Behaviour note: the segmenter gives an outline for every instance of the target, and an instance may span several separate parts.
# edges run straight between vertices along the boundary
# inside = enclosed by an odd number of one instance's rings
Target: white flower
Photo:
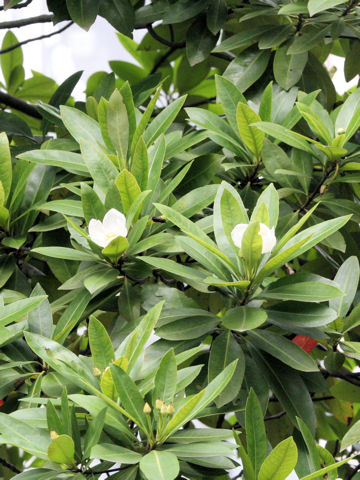
[[[125,215],[112,207],[105,215],[102,222],[96,219],[91,219],[88,227],[90,239],[95,243],[100,246],[104,248],[115,238],[121,236],[126,238],[128,231],[126,227],[126,219]]]
[[[262,254],[270,252],[276,244],[275,230],[274,227],[271,229],[264,224],[260,223],[259,233],[262,239]],[[246,230],[249,225],[247,224],[237,224],[234,228],[231,233],[231,237],[235,246],[241,248],[243,236]]]

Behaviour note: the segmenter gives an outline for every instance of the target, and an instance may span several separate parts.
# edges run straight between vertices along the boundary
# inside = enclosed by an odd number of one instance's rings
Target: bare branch
[[[21,470],[20,470],[14,465],[1,458],[0,459],[0,464],[7,468],[13,472],[18,474],[21,473]]]
[[[41,23],[45,23],[52,22],[53,18],[52,14],[48,15],[42,15],[34,17],[27,18],[9,21],[0,23],[0,29],[6,29],[17,28],[33,24]]]
[[[18,98],[1,91],[0,92],[0,103],[2,103],[9,107],[13,108],[22,112],[34,118],[42,119],[42,117],[34,105],[28,103]]]
[[[33,2],[31,1],[33,0],[26,0],[25,2],[17,4],[12,7],[12,9],[18,9],[26,7]],[[0,6],[0,11],[4,10],[5,8],[4,6]]]
[[[7,53],[28,43],[48,38],[61,33],[67,29],[72,25],[74,25],[72,21],[67,24],[67,25],[60,29],[52,33],[29,39],[20,42],[0,51],[0,55],[3,54]]]

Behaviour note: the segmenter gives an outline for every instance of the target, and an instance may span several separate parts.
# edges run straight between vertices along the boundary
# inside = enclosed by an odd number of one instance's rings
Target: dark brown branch
[[[52,22],[53,18],[53,17],[52,13],[51,15],[42,15],[34,17],[27,18],[9,21],[0,23],[0,29],[6,29],[17,28],[29,25],[41,23],[45,23]]]
[[[182,48],[186,47],[186,42],[178,42],[170,41],[165,38],[164,38],[157,34],[157,33],[153,28],[151,24],[148,24],[146,27],[150,35],[156,40],[160,43],[169,47]]]
[[[0,55],[3,54],[7,53],[22,46],[31,42],[32,42],[52,37],[53,36],[61,33],[67,29],[73,24],[72,20],[71,22],[70,22],[62,28],[52,33],[29,39],[20,42],[0,51]]]
[[[155,64],[150,73],[151,74],[155,73],[158,69],[166,60],[177,48],[178,47],[171,47],[164,55],[160,57],[160,58]]]
[[[14,465],[1,458],[0,459],[0,464],[2,465],[11,471],[18,474],[23,472],[20,470]]]
[[[350,480],[359,472],[360,468],[360,462],[352,472],[350,472],[350,474],[344,479],[346,480]]]
[[[226,61],[231,61],[235,59],[236,58],[229,55],[222,53],[216,53],[216,52],[214,53],[209,54],[214,57],[222,59]]]
[[[349,4],[348,5],[344,11],[341,16],[344,17],[350,13],[352,9],[356,7],[358,4],[359,3],[358,0],[350,0]]]
[[[20,99],[1,91],[0,92],[0,103],[2,103],[9,107],[13,108],[22,112],[34,118],[42,119],[42,117],[34,105],[28,103]]]
[[[32,0],[26,0],[24,3],[20,3],[16,5],[15,5],[10,9],[19,9],[24,8],[31,4],[32,2]],[[0,11],[4,10],[5,7],[4,6],[0,6]]]

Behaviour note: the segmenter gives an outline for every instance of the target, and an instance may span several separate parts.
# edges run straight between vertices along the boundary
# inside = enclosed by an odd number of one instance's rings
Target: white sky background
[[[112,26],[99,16],[94,25],[86,32],[74,24],[65,32],[47,39],[34,42],[23,46],[24,64],[27,79],[31,76],[31,69],[40,72],[54,79],[59,85],[75,71],[85,70],[74,92],[75,100],[85,100],[84,91],[86,87],[86,82],[90,75],[100,70],[111,72],[108,61],[113,60],[131,61],[132,58],[121,45]],[[45,0],[33,0],[32,5],[24,9],[11,10],[4,12],[0,11],[0,22],[8,21],[26,16],[35,16],[48,13]],[[12,30],[20,41],[50,33],[61,28],[65,25],[65,21],[54,27],[51,23],[31,25]],[[344,59],[331,55],[327,62],[328,69],[334,66],[338,69],[333,78],[337,92],[342,93],[358,82],[358,76],[349,83],[345,81],[343,71]],[[134,39],[139,42],[144,34],[144,30],[134,31]],[[0,44],[6,31],[0,30]],[[294,473],[287,480],[298,479]]]

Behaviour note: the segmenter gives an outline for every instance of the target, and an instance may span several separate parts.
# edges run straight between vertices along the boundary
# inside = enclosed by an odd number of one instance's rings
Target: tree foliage
[[[359,285],[360,195],[360,87],[338,94],[324,63],[330,53],[344,57],[347,81],[359,75],[360,8],[356,0],[233,0],[131,0],[46,0],[50,15],[35,20],[26,15],[28,2],[8,0],[3,8],[22,8],[22,24],[48,20],[64,29],[75,23],[87,31],[99,15],[107,20],[134,61],[111,60],[111,72],[97,71],[87,80],[86,101],[78,101],[71,95],[83,72],[76,72],[60,85],[37,71],[25,79],[22,49],[12,28],[5,34],[0,55],[4,83],[0,93],[0,305],[0,476],[5,480],[73,479],[154,480],[204,479],[285,480],[290,474],[302,480],[359,478],[360,335]],[[146,29],[140,44],[131,39],[135,29]]]

